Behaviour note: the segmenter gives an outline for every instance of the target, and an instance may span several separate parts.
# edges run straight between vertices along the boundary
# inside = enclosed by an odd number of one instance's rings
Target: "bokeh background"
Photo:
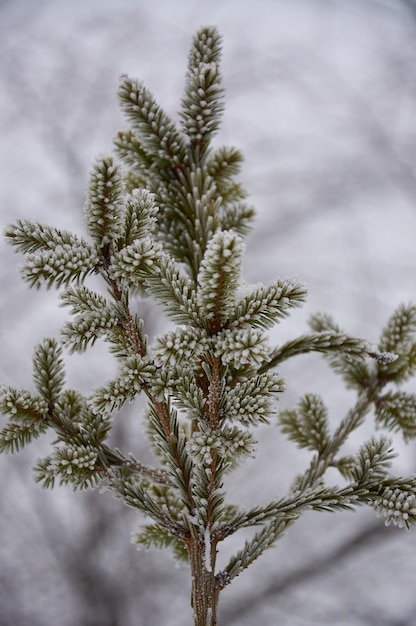
[[[90,165],[97,154],[111,152],[112,137],[124,124],[115,95],[122,72],[142,79],[168,113],[175,117],[183,86],[188,50],[193,34],[202,25],[216,25],[223,36],[223,73],[227,107],[217,144],[235,144],[246,155],[242,179],[258,212],[255,228],[248,238],[244,274],[250,283],[298,275],[309,288],[308,304],[272,332],[271,340],[278,343],[305,331],[309,315],[321,309],[331,314],[345,330],[376,342],[382,326],[399,302],[416,301],[416,3],[412,0],[64,0],[0,0],[0,226],[23,217],[83,232],[83,206]],[[0,457],[0,626],[175,626],[191,624],[188,570],[178,567],[166,552],[137,552],[129,540],[139,521],[135,514],[105,493],[72,493],[68,487],[46,492],[33,483],[31,467],[38,457],[49,452],[47,439],[38,442],[16,457]],[[416,626],[416,534],[385,526],[370,510],[351,514],[307,514],[285,537],[223,592],[219,618],[221,626],[250,626],[254,621],[269,626]],[[0,246],[1,313],[0,381],[5,384],[30,387],[32,347],[45,336],[57,336],[65,317],[54,292],[29,292],[18,276],[19,258],[2,242]],[[229,496],[242,505],[254,505],[284,494],[293,477],[306,466],[309,457],[287,442],[276,428],[259,432],[259,454],[228,481]],[[307,355],[283,368],[289,386],[281,405],[292,406],[305,391],[323,393],[335,425],[354,401],[320,359]],[[82,355],[67,358],[68,383],[86,393],[114,374],[115,364],[101,345]],[[148,461],[139,408],[131,407],[115,423],[116,444]],[[416,473],[416,448],[395,439],[400,456],[394,466],[397,473]],[[164,320],[146,303],[149,336],[164,329]],[[352,453],[373,427],[370,420],[347,444]],[[225,546],[224,560],[244,543],[244,536],[237,536]]]

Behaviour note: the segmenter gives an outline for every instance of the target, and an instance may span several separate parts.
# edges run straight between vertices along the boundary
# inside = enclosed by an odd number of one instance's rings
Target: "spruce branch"
[[[208,332],[205,329],[188,327],[186,328],[177,328],[175,331],[169,332],[157,338],[155,349],[155,355],[159,362],[166,366],[175,365],[181,367],[184,365],[188,368],[198,368],[203,356],[209,349],[211,344]]]
[[[296,442],[300,447],[323,452],[329,444],[330,438],[328,426],[328,412],[321,398],[313,394],[307,394],[299,401],[297,410],[287,410],[280,411],[278,420],[281,427],[282,432],[286,434],[288,438]]]
[[[109,305],[98,310],[85,313],[76,316],[74,322],[67,322],[62,330],[63,345],[69,348],[71,352],[80,352],[85,351],[88,346],[92,346],[98,338],[106,335],[115,327],[119,324],[119,311],[113,306]]]
[[[241,236],[245,236],[250,232],[252,225],[251,223],[255,215],[254,207],[244,202],[239,201],[240,189],[234,185],[230,185],[225,189],[221,188],[221,193],[224,200],[224,205],[222,209],[221,220],[222,225],[225,230],[233,230]]]
[[[279,518],[273,520],[253,537],[253,539],[245,542],[244,548],[232,557],[226,567],[216,575],[217,585],[222,589],[227,585],[231,583],[233,579],[239,575],[257,559],[281,537],[283,536],[288,526],[291,524],[292,520]]]
[[[5,231],[5,235],[9,242],[22,252],[29,253],[25,264],[21,270],[22,278],[32,287],[40,287],[45,284],[49,289],[54,285],[59,288],[63,284],[67,284],[72,281],[79,282],[98,270],[100,263],[100,259],[95,249],[84,240],[71,233],[21,220],[15,226],[11,226]]]
[[[379,516],[385,516],[385,526],[392,524],[396,526],[410,530],[416,525],[416,496],[414,480],[410,483],[404,483],[401,481],[392,482],[390,486],[387,481],[384,482],[383,488],[378,490],[376,497],[373,498],[371,505]]]
[[[237,427],[222,426],[221,429],[211,429],[202,423],[199,428],[199,430],[194,432],[189,442],[189,451],[192,457],[194,457],[198,463],[202,463],[207,466],[211,465],[213,452],[227,463],[233,465],[241,460],[241,456],[251,456],[254,452],[256,442],[253,437],[252,433],[243,431]]]
[[[193,326],[200,326],[201,322],[201,315],[199,314],[196,296],[196,287],[194,282],[183,274],[178,265],[173,258],[165,254],[161,254],[155,271],[147,275],[145,283],[146,288],[153,297],[165,307],[166,312],[170,318],[178,323]]]
[[[96,449],[92,446],[78,444],[74,445],[68,444],[69,445],[57,447],[53,454],[39,461],[34,469],[35,473],[35,481],[40,483],[45,487],[53,487],[57,478],[61,485],[71,484],[74,490],[91,488],[98,485],[100,478],[96,471],[97,455]]]
[[[185,545],[183,541],[179,540],[177,536],[173,535],[164,525],[155,523],[143,525],[140,530],[133,535],[133,542],[143,549],[148,550],[152,548],[161,549],[170,548],[174,556],[178,561],[188,562],[188,553]]]
[[[400,352],[400,348],[407,346],[414,338],[416,333],[416,306],[412,305],[400,305],[395,311],[388,321],[382,331],[380,341],[378,347],[381,352]]]
[[[55,339],[45,339],[42,343],[38,345],[34,353],[33,362],[33,377],[35,385],[41,397],[43,397],[51,411],[63,388],[65,376],[62,354],[62,349],[57,343]]]
[[[23,220],[19,219],[15,224],[9,226],[5,231],[6,240],[20,252],[27,254],[31,254],[42,251],[47,252],[59,246],[70,246],[74,240],[74,234],[47,225],[35,224],[27,220]]]
[[[107,308],[108,306],[108,302],[106,298],[83,285],[72,287],[60,294],[61,306],[65,306],[70,307],[70,314],[73,315],[88,313],[97,313]]]
[[[204,154],[208,144],[214,133],[218,130],[223,110],[223,90],[220,85],[221,79],[219,68],[219,62],[221,51],[221,39],[216,29],[207,29],[200,31],[194,39],[189,58],[186,80],[185,94],[182,100],[182,109],[180,113],[183,131],[190,138],[194,161],[198,162]]]
[[[263,373],[263,368],[258,367],[270,357],[270,348],[263,332],[246,328],[230,328],[222,331],[213,338],[213,344],[216,356],[220,357],[223,363],[237,369],[247,366],[254,366],[254,370]]]
[[[112,412],[119,409],[128,401],[132,401],[142,390],[147,388],[151,382],[155,372],[155,368],[152,360],[148,357],[140,357],[139,354],[123,359],[121,370],[119,376],[102,387],[95,390],[91,396],[90,401],[93,411],[98,412]]]
[[[270,416],[273,411],[275,394],[283,392],[285,389],[284,381],[275,373],[264,373],[255,376],[246,381],[237,382],[223,396],[220,407],[225,419],[239,422],[244,425],[256,425],[261,422],[267,423]]]
[[[215,27],[201,27],[193,38],[188,58],[188,71],[190,73],[199,67],[201,63],[219,63],[222,50],[221,46],[222,42],[221,36]]]
[[[329,437],[325,432],[325,446],[320,447],[318,454],[314,455],[307,470],[301,476],[297,477],[293,487],[294,492],[305,492],[321,484],[324,476],[327,470],[330,466],[337,466],[337,455],[352,432],[360,426],[371,409],[372,403],[374,398],[368,394],[363,394],[358,397],[354,406],[349,410],[344,418],[340,422],[334,433]],[[293,434],[297,441],[301,440],[303,444],[305,433],[305,427],[302,423],[303,432],[301,429],[302,440],[296,429],[298,426],[295,419],[295,431]],[[288,420],[283,414],[283,427],[288,428],[287,424]],[[344,473],[347,469],[345,466]]]
[[[187,447],[187,440],[184,433],[180,428],[176,410],[163,402],[155,400],[149,405],[148,412],[148,426],[152,445],[154,450],[162,461],[165,469],[170,479],[178,490],[178,496],[185,503],[189,510],[193,510],[195,506],[191,488],[191,476],[193,467],[193,463]]]
[[[116,496],[120,498],[129,506],[138,509],[157,522],[162,524],[163,527],[168,528],[171,534],[182,537],[186,535],[186,528],[176,521],[175,516],[166,504],[165,498],[159,499],[152,497],[152,491],[146,481],[137,480],[125,467],[120,469],[112,471],[112,475],[109,482],[109,488]]]
[[[392,443],[391,439],[384,437],[377,439],[373,437],[368,441],[363,443],[360,448],[356,457],[355,464],[350,471],[351,478],[358,483],[372,483],[379,485],[388,475],[388,469],[390,468],[392,459],[397,456],[392,447]]]
[[[146,87],[138,81],[122,75],[119,90],[119,98],[122,110],[132,125],[133,130],[137,132],[140,140],[152,159],[162,161],[172,167],[177,167],[186,160],[186,150],[184,142],[171,119],[162,110]]]
[[[139,239],[124,247],[111,258],[111,263],[108,274],[110,279],[119,283],[124,283],[129,287],[143,287],[149,274],[155,271],[154,269],[160,258],[160,252],[159,248],[149,236],[143,239]]]
[[[206,318],[210,323],[211,332],[217,332],[228,318],[235,305],[236,295],[240,272],[243,247],[240,237],[231,231],[225,231],[215,234],[208,244],[198,276],[198,285],[197,298],[198,304]]]
[[[133,130],[129,129],[124,131],[119,131],[114,141],[115,151],[122,161],[132,168],[145,179],[147,179],[153,162],[152,156],[147,152]]]
[[[315,334],[305,335],[290,341],[275,349],[272,353],[270,359],[262,365],[261,371],[265,371],[294,356],[311,352],[316,352],[325,354],[340,353],[349,357],[355,357],[362,358],[367,354],[368,346],[363,340],[350,337],[344,333],[330,330],[326,330]]]
[[[33,420],[22,423],[17,423],[10,421],[7,426],[0,431],[0,452],[6,452],[13,453],[17,452],[27,444],[30,443],[45,433],[48,427],[47,422],[37,420]]]
[[[211,176],[218,184],[229,184],[230,179],[240,173],[243,160],[242,154],[237,148],[226,146],[222,146],[214,151],[210,157],[207,164],[208,169]],[[242,198],[246,195],[244,191],[242,191]]]
[[[276,280],[268,285],[247,286],[242,278],[243,240],[255,212],[246,202],[246,192],[238,179],[243,156],[233,147],[213,147],[212,140],[219,128],[224,105],[220,69],[221,39],[216,29],[208,26],[197,33],[192,42],[178,125],[166,114],[143,84],[123,75],[119,89],[120,105],[132,127],[116,135],[115,148],[127,171],[110,156],[101,157],[93,164],[84,213],[89,242],[70,232],[20,219],[6,230],[6,240],[26,257],[22,275],[31,287],[65,287],[59,299],[73,318],[62,327],[61,342],[70,351],[82,351],[100,338],[106,342],[120,365],[116,377],[85,395],[64,387],[63,347],[53,338],[37,345],[33,361],[34,392],[12,387],[0,388],[0,411],[10,420],[0,432],[0,452],[15,452],[50,429],[55,433],[51,453],[35,465],[35,480],[49,488],[57,482],[81,489],[101,486],[151,520],[136,533],[135,542],[141,547],[170,547],[175,557],[188,561],[192,577],[192,602],[195,626],[215,626],[219,592],[277,541],[306,510],[337,512],[368,505],[388,523],[409,529],[416,524],[416,478],[391,476],[391,462],[395,455],[392,441],[384,435],[364,441],[353,454],[344,455],[344,444],[372,411],[378,426],[409,439],[416,437],[416,395],[396,387],[416,373],[416,306],[401,305],[388,320],[376,349],[344,332],[329,314],[316,314],[310,321],[311,332],[272,348],[265,331],[285,319],[306,300],[306,289],[298,280]],[[279,411],[277,420],[283,433],[300,447],[312,451],[312,458],[287,494],[244,511],[229,501],[223,478],[256,452],[255,428],[270,421],[277,399],[286,387],[282,378],[271,370],[285,360],[309,352],[321,353],[346,386],[356,392],[356,403],[339,415],[331,415],[322,398],[313,393],[302,393],[296,407]],[[159,465],[148,465],[108,444],[117,411],[140,394],[146,402],[147,437]],[[142,305],[143,298],[151,298],[177,326],[149,340]],[[251,526],[257,531],[218,573],[215,566],[220,543],[232,534]],[[343,486],[326,483],[329,468],[339,469]],[[92,290],[88,278],[94,273],[107,293]]]
[[[250,293],[237,303],[229,320],[229,324],[234,326],[249,325],[253,327],[266,329],[272,326],[277,322],[288,317],[292,308],[300,306],[304,303],[306,296],[306,288],[300,282],[293,280],[286,281],[278,280],[268,287],[260,286],[254,291]]]
[[[202,389],[194,372],[189,368],[185,368],[178,370],[174,370],[167,380],[160,380],[160,385],[171,389],[177,407],[184,410],[189,417],[193,420],[200,420],[205,419],[207,402],[208,401]]]
[[[133,244],[138,240],[147,238],[154,229],[157,217],[158,208],[155,203],[154,195],[145,189],[135,189],[125,198],[121,240],[123,247]]]
[[[121,229],[122,182],[120,168],[115,165],[112,157],[108,156],[97,160],[92,169],[90,176],[88,195],[85,206],[86,224],[88,233],[106,257],[107,253],[106,247],[119,237]]]
[[[366,491],[363,487],[360,491],[354,483],[343,488],[335,487],[324,487],[319,486],[314,489],[309,489],[302,492],[298,491],[288,498],[283,498],[276,500],[265,506],[257,506],[236,516],[230,525],[236,530],[245,527],[255,526],[259,524],[263,524],[269,520],[274,520],[280,518],[289,521],[293,521],[302,511],[309,510],[335,512],[339,510],[350,510],[355,504],[360,504],[360,497],[362,498],[366,495]]]
[[[401,391],[390,391],[377,397],[375,401],[375,410],[376,420],[386,428],[392,431],[401,432],[405,441],[416,438],[416,395],[411,393],[399,390]]]
[[[4,386],[0,391],[0,410],[3,415],[8,415],[15,420],[23,423],[37,421],[44,419],[48,410],[48,402],[43,395],[35,395],[27,390]]]

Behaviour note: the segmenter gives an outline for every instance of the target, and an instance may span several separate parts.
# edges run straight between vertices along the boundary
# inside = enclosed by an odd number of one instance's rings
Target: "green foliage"
[[[361,446],[355,460],[355,464],[350,471],[351,478],[358,483],[374,483],[378,484],[387,476],[387,472],[392,460],[396,455],[393,449],[391,440],[383,437],[379,439],[372,438]]]
[[[215,234],[208,243],[198,276],[197,301],[203,316],[217,331],[229,317],[231,312],[235,308],[236,292],[239,282],[243,249],[240,238],[233,231],[223,231]]]
[[[290,309],[302,305],[306,297],[306,288],[300,283],[294,280],[278,280],[267,287],[260,286],[240,300],[234,308],[229,323],[235,326],[240,326],[248,324],[252,327],[265,329],[271,327],[277,322],[288,317]]]
[[[407,380],[415,374],[416,370],[416,307],[412,305],[401,305],[392,315],[382,332],[378,348],[382,352],[389,352],[397,354],[397,358],[390,362],[379,364],[379,375],[383,377],[388,381],[394,382],[399,384]]]
[[[138,355],[134,355],[122,360],[122,365],[119,376],[102,387],[95,390],[90,399],[91,405],[96,412],[110,412],[120,409],[126,401],[132,401],[138,393],[149,385],[155,372],[155,368],[151,360],[147,357],[142,357]]]
[[[221,359],[223,363],[237,369],[242,366],[247,366],[254,365],[255,368],[269,358],[270,350],[266,337],[263,332],[254,330],[250,328],[237,329],[233,328],[223,330],[215,336],[214,341],[215,355]]]
[[[35,351],[33,359],[33,376],[35,385],[39,393],[45,400],[51,409],[62,391],[65,376],[62,355],[62,349],[54,339],[45,339],[43,343],[39,345]]]
[[[188,562],[188,554],[183,542],[173,535],[168,532],[164,525],[155,523],[143,525],[140,530],[133,537],[133,542],[143,549],[149,549],[154,548],[161,549],[166,548],[171,549],[174,557],[179,561]]]
[[[401,391],[390,391],[378,397],[375,406],[375,411],[376,419],[385,427],[392,431],[400,431],[406,441],[416,437],[416,395],[411,393]]]
[[[261,422],[268,423],[268,418],[273,411],[274,406],[273,399],[276,393],[283,392],[285,388],[284,381],[275,374],[264,373],[254,376],[248,380],[235,383],[231,389],[228,389],[226,394],[221,398],[220,407],[226,420],[237,421],[245,425],[256,425]]]
[[[233,148],[225,147],[213,150],[211,143],[212,138],[219,128],[223,107],[223,93],[219,68],[220,38],[215,29],[208,28],[200,30],[194,39],[189,58],[185,89],[180,116],[183,134],[170,117],[164,113],[148,90],[138,81],[123,76],[120,86],[119,96],[122,109],[132,126],[129,130],[119,133],[115,141],[118,154],[130,168],[128,180],[135,179],[135,184],[144,186],[154,194],[156,204],[159,208],[157,238],[163,241],[164,249],[178,260],[188,266],[195,281],[207,245],[216,230],[233,230],[242,236],[247,233],[254,214],[253,209],[244,202],[245,193],[241,186],[234,178],[238,174],[242,158],[240,153]]]
[[[105,297],[89,289],[84,285],[73,287],[68,289],[60,295],[61,305],[71,307],[70,312],[73,315],[89,313],[95,312],[99,312],[107,307],[108,303]]]
[[[27,221],[19,220],[16,224],[11,226],[5,231],[5,235],[9,242],[22,252],[28,255],[25,264],[21,270],[22,277],[32,287],[40,287],[45,284],[48,288],[54,286],[59,287],[73,281],[82,281],[90,274],[96,271],[100,261],[97,252],[84,240],[70,233]]]
[[[13,419],[21,421],[30,421],[43,419],[48,410],[48,406],[43,397],[34,395],[28,391],[9,387],[4,387],[1,389],[0,404],[1,411],[3,415],[10,415]]]
[[[378,515],[384,515],[386,525],[392,524],[401,528],[411,529],[416,524],[416,495],[413,482],[410,484],[399,482],[390,486],[388,484],[378,491],[377,497],[373,500],[372,505]]]
[[[212,137],[219,128],[221,116],[224,108],[223,103],[223,90],[220,85],[221,79],[218,65],[221,53],[221,39],[218,34],[207,28],[200,31],[190,52],[186,79],[185,94],[182,100],[182,109],[180,113],[183,131],[190,140],[194,159],[198,160],[202,156]]]
[[[124,220],[121,240],[124,246],[128,246],[133,244],[138,240],[144,239],[154,230],[157,213],[157,207],[155,204],[153,195],[144,189],[134,189],[131,193],[126,196],[124,211]]]
[[[26,423],[16,423],[12,421],[4,428],[0,432],[0,452],[8,452],[13,453],[18,451],[26,445],[37,438],[47,430],[47,423],[40,421],[34,420],[31,422],[27,421]]]
[[[279,422],[284,433],[292,440],[298,443],[300,447],[321,452],[325,449],[328,444],[330,439],[328,425],[328,412],[321,398],[313,394],[307,394],[299,401],[297,410],[284,410],[279,413]]]
[[[129,287],[142,287],[146,278],[153,268],[159,257],[159,250],[149,238],[140,239],[122,248],[112,259],[111,265],[109,269],[109,275],[112,280],[117,282],[124,283]]]
[[[55,486],[54,485],[57,478],[61,485],[71,484],[74,489],[85,489],[97,486],[100,480],[100,475],[97,471],[97,451],[96,447],[89,445],[78,444],[57,447],[53,454],[39,461],[35,467],[35,480],[46,488]]]
[[[117,309],[113,306],[108,306],[96,311],[85,312],[77,316],[74,322],[67,322],[62,331],[63,344],[73,352],[78,351],[84,351],[89,345],[93,345],[98,338],[107,334],[119,323],[119,318]]]
[[[0,410],[10,420],[0,433],[0,451],[15,452],[48,430],[53,430],[52,452],[35,466],[36,481],[49,488],[57,482],[81,489],[105,484],[117,497],[152,521],[136,533],[135,542],[141,547],[168,547],[177,558],[188,560],[193,574],[194,600],[211,586],[210,599],[271,546],[307,510],[339,512],[368,504],[389,523],[408,528],[416,524],[416,479],[391,476],[392,442],[384,436],[364,442],[355,454],[344,455],[343,447],[350,436],[372,412],[378,425],[412,440],[416,435],[416,396],[396,387],[416,373],[416,306],[399,306],[383,329],[377,349],[343,331],[329,315],[317,314],[310,321],[311,332],[272,348],[266,331],[289,316],[306,298],[306,288],[296,280],[278,279],[268,285],[246,286],[242,277],[243,239],[250,226],[254,211],[245,201],[246,193],[237,179],[243,156],[233,147],[212,147],[212,139],[219,130],[224,105],[219,62],[222,42],[215,28],[203,28],[195,35],[190,54],[178,125],[166,114],[143,84],[124,75],[119,88],[120,105],[131,127],[116,136],[115,147],[125,169],[110,156],[99,159],[92,168],[85,210],[88,241],[68,232],[22,220],[6,229],[6,238],[25,258],[22,274],[31,287],[64,287],[60,302],[73,318],[62,327],[62,344],[71,351],[82,351],[98,340],[106,340],[120,367],[117,376],[85,397],[65,386],[62,346],[51,338],[36,347],[33,362],[34,391],[5,387],[0,390]],[[276,413],[276,400],[286,386],[274,368],[286,359],[313,352],[321,354],[357,397],[345,413],[331,415],[321,398],[313,393],[302,394],[296,407],[278,412],[279,429],[300,447],[312,452],[312,459],[285,496],[243,511],[228,500],[223,477],[256,452],[255,429]],[[145,413],[148,440],[159,465],[148,466],[108,445],[114,414],[141,394],[148,403]],[[148,342],[140,301],[150,297],[177,326]],[[215,561],[219,543],[244,527],[261,527],[215,576]],[[326,471],[337,467],[343,486],[326,484]],[[92,290],[87,278],[95,273],[107,295]],[[195,600],[194,610],[207,605]]]
[[[157,301],[161,303],[170,318],[180,324],[198,326],[201,322],[201,317],[198,313],[198,309],[196,301],[196,290],[194,282],[181,272],[180,268],[173,258],[162,254],[159,259],[159,263],[154,272],[150,274],[146,277],[146,288]]]
[[[267,525],[260,531],[256,533],[253,539],[245,542],[244,547],[231,558],[225,569],[217,574],[219,585],[222,588],[231,583],[234,578],[239,575],[252,563],[277,541],[281,537],[285,534],[286,529],[290,521],[278,518]]]
[[[189,443],[189,452],[199,463],[203,463],[207,468],[211,464],[213,452],[222,459],[226,460],[228,464],[232,464],[237,461],[239,461],[241,456],[247,456],[252,455],[254,451],[255,441],[251,433],[243,431],[235,426],[230,427],[224,424],[220,429],[213,430],[206,426],[201,425],[200,430],[193,433]]]
[[[86,217],[86,225],[88,233],[98,246],[102,250],[114,241],[120,236],[121,226],[122,183],[120,168],[114,165],[112,157],[104,157],[96,162],[91,173],[87,200],[85,209]]]
[[[330,355],[335,353],[336,357],[330,360],[335,367],[341,358],[343,363],[349,362],[348,357],[356,356],[359,360],[365,355],[368,348],[366,343],[359,339],[350,337],[344,333],[324,330],[316,334],[304,335],[290,341],[275,349],[272,353],[269,362],[264,364],[263,368],[268,369],[275,366],[291,357],[312,352],[322,353],[329,357]],[[347,356],[345,360],[341,357]]]
[[[136,144],[142,145],[143,153],[152,161],[153,167],[161,163],[170,168],[173,164],[178,165],[186,159],[186,151],[184,142],[168,115],[164,112],[144,85],[138,81],[124,76],[119,89],[119,98],[122,110],[132,125],[132,130],[137,132]]]

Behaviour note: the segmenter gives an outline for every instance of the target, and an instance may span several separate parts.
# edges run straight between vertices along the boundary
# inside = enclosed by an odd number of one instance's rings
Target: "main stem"
[[[193,609],[194,619],[194,626],[217,626],[217,610],[219,593],[220,589],[216,584],[215,576],[216,554],[216,542],[207,532],[204,537],[200,535],[195,535],[190,539],[189,548],[189,555],[192,579],[192,587],[191,604]]]

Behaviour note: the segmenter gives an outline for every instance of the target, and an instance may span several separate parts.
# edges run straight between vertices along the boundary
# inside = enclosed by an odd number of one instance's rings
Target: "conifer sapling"
[[[219,128],[224,105],[220,69],[221,39],[215,28],[201,28],[192,42],[178,124],[168,117],[142,83],[123,75],[118,96],[130,128],[117,134],[115,146],[119,161],[109,155],[98,159],[92,168],[85,209],[86,238],[46,225],[20,219],[6,230],[6,238],[26,259],[21,274],[30,287],[61,288],[61,303],[73,318],[63,328],[60,340],[48,338],[34,349],[32,390],[4,386],[1,390],[0,408],[10,420],[0,433],[0,451],[14,452],[52,428],[55,433],[51,454],[35,466],[36,481],[49,488],[57,482],[81,489],[105,485],[123,502],[141,512],[147,520],[134,536],[138,545],[170,548],[176,558],[187,561],[191,571],[191,597],[195,626],[215,626],[219,593],[280,537],[306,510],[337,511],[368,505],[388,523],[409,529],[416,523],[416,479],[391,476],[390,467],[395,454],[391,440],[381,433],[362,444],[353,457],[343,455],[344,442],[371,412],[382,429],[401,432],[406,441],[416,436],[416,395],[399,389],[416,371],[416,305],[399,306],[382,331],[377,349],[343,332],[328,314],[313,316],[308,333],[273,348],[265,332],[305,302],[306,288],[295,279],[278,279],[266,286],[245,287],[241,274],[244,240],[255,214],[238,179],[242,157],[236,148],[215,147],[212,141]],[[286,496],[244,511],[233,503],[224,490],[224,476],[256,451],[255,429],[258,424],[276,422],[276,401],[285,385],[275,368],[285,360],[309,352],[321,352],[348,388],[356,391],[356,402],[335,426],[321,397],[310,393],[300,397],[297,407],[277,412],[280,430],[300,447],[311,451],[311,461]],[[106,341],[120,364],[117,377],[85,396],[65,386],[63,349],[80,353],[100,339]],[[151,467],[107,443],[116,412],[140,394],[147,399],[147,433],[158,462]],[[144,298],[152,298],[176,326],[149,342],[140,309]],[[217,554],[224,539],[246,527],[258,528],[222,570],[216,569]],[[339,469],[341,486],[324,481],[328,467]],[[100,294],[91,288],[90,275],[100,276],[104,288]]]

